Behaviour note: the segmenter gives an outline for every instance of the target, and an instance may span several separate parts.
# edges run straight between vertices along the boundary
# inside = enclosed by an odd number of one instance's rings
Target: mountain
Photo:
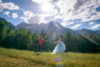
[[[95,43],[95,42],[99,41],[95,39],[95,35],[97,37],[99,35],[100,35],[97,30],[96,32],[91,30],[85,29],[78,30],[74,31],[70,29],[64,27],[58,22],[52,21],[46,24],[42,23],[43,24],[28,24],[24,22],[18,25],[17,26],[16,28],[18,29],[23,28],[27,29],[33,32],[34,33],[39,33],[39,34],[48,36],[49,38],[54,40],[58,38],[56,37],[62,36],[60,35],[65,35],[69,33],[74,36],[79,37],[77,36],[82,36],[82,37],[87,39]],[[90,37],[93,36],[92,38]]]
[[[100,30],[95,30],[95,31],[87,29],[80,29],[82,30],[78,30],[76,31],[82,34],[91,35],[89,34],[94,35],[100,35],[99,32],[100,34]]]
[[[85,52],[91,51],[89,52],[94,52],[98,50],[99,48],[100,50],[100,37],[98,33],[98,31],[94,31],[86,29],[76,30],[73,31],[73,30],[63,27],[61,24],[55,21],[52,21],[47,24],[41,23],[43,24],[28,24],[24,23],[24,22],[16,26],[17,27],[13,30],[17,30],[16,29],[19,31],[15,31],[15,33],[13,34],[17,35],[17,32],[21,32],[22,34],[19,36],[23,36],[24,33],[20,30],[17,29],[19,29],[23,28],[27,29],[32,32],[37,34],[37,35],[39,34],[43,36],[44,38],[48,40],[48,43],[47,44],[52,44],[56,39],[57,41],[59,37],[62,36],[64,37],[63,40],[66,45],[66,51],[74,51],[78,52],[78,51],[82,52],[86,51]],[[9,30],[11,30],[11,27],[13,27],[13,25],[6,21],[2,19],[1,21],[0,19],[0,22],[4,22],[8,24],[7,27],[10,28]],[[20,37],[18,36],[17,36],[15,37]],[[49,46],[52,47],[51,45]],[[35,40],[34,41],[35,43]]]
[[[94,32],[98,34],[100,34],[100,30],[95,30]]]
[[[82,36],[94,43],[99,46],[100,46],[100,37],[99,39],[100,35],[100,30],[95,30],[95,31],[87,29],[82,29],[80,30],[75,31],[79,33],[82,35]]]
[[[43,24],[28,24],[24,23],[24,22],[18,25],[17,28],[17,29],[24,28],[25,28],[33,32],[34,33],[38,33],[44,35],[46,35],[52,38],[49,39],[56,39],[58,36],[63,35],[67,33],[69,31],[73,33],[74,33],[74,31],[70,29],[68,29],[64,27],[59,23],[54,21],[52,21],[47,24],[41,23]]]
[[[7,24],[7,29],[15,28],[15,26],[9,22],[2,18],[0,18],[0,22],[5,22],[3,23]]]

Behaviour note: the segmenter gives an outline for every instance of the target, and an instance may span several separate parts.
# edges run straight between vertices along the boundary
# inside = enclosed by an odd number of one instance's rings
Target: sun
[[[41,11],[45,13],[49,13],[52,12],[53,8],[54,9],[52,4],[50,3],[45,3],[40,6]]]

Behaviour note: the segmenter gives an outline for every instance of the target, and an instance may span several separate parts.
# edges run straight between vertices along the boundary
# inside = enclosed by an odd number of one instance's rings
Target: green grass
[[[63,66],[64,67],[100,67],[100,54],[83,53],[75,53],[71,52],[65,53],[62,55],[59,54],[55,55],[50,54],[50,52],[40,52],[42,53],[38,52],[38,53],[31,51],[20,50],[12,49],[0,48],[0,67],[57,67],[57,63],[56,59],[59,58],[61,58],[61,62]]]

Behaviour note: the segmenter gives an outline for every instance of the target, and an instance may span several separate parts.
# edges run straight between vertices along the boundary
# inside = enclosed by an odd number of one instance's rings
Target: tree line
[[[7,25],[10,23],[3,19],[0,19],[0,47],[11,48],[19,49],[23,50],[27,50],[38,51],[38,48],[37,41],[36,41],[38,37],[43,36],[41,35],[37,33],[33,33],[30,31],[24,28],[18,29],[14,29],[16,28],[10,27]],[[71,33],[70,31],[65,34],[67,35],[61,35],[59,36],[63,37],[64,42],[66,46],[66,52],[70,51],[75,52],[100,52],[100,46],[99,46],[87,39],[80,35],[73,35],[73,33]],[[51,51],[53,50],[55,46],[53,42],[55,41],[50,41],[50,40],[49,38],[48,36],[43,35],[44,39],[47,40],[49,40],[49,41],[48,41],[44,43],[43,43],[42,47],[43,45],[43,51]],[[100,36],[94,36],[90,35],[90,37],[98,41],[99,45],[100,43]]]

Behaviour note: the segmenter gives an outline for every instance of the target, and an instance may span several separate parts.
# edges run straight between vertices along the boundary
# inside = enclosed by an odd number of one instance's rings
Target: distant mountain
[[[46,33],[46,35],[51,37],[52,39],[56,39],[58,36],[63,35],[67,33],[69,31],[73,33],[75,33],[73,30],[69,29],[66,28],[61,25],[60,24],[60,23],[52,21],[47,24],[41,23],[43,24],[28,24],[24,23],[24,22],[18,25],[17,28],[17,29],[24,28],[25,28],[33,32],[33,33],[37,33],[35,32],[45,35]]]
[[[95,30],[95,31],[87,29],[82,29],[80,30],[76,30],[77,32],[85,35],[91,35],[89,34],[94,35],[100,35],[99,32],[99,30]]]
[[[5,22],[3,23],[7,24],[7,28],[9,29],[10,28],[15,28],[15,26],[9,22],[2,18],[0,18],[0,21]]]
[[[92,40],[95,41],[94,35],[95,36],[96,36],[100,35],[98,31],[100,30],[96,31],[94,31],[86,29],[76,30],[74,31],[70,29],[63,27],[60,23],[53,21],[52,21],[46,24],[42,23],[43,24],[28,24],[24,22],[18,25],[17,26],[16,28],[18,29],[23,28],[27,29],[33,32],[34,33],[38,33],[44,35],[46,35],[50,37],[50,39],[57,39],[57,37],[59,37],[61,35],[65,35],[70,32],[70,34],[75,36],[78,37],[76,36],[81,36],[85,38],[87,37],[88,40],[91,38],[92,39],[91,42]],[[93,36],[93,38],[92,38],[89,36]],[[85,35],[86,37],[84,37]]]
[[[100,34],[100,30],[95,30],[95,31],[87,29],[83,29],[75,31],[77,32],[84,37],[97,45],[100,46],[100,39],[99,38]]]
[[[100,34],[100,30],[95,30],[94,32],[98,34]]]
[[[90,36],[91,35],[95,36],[96,35],[100,35],[99,32],[99,30],[96,31],[95,29],[95,31],[87,29],[80,29],[82,30],[77,30],[77,32],[86,36]]]
[[[7,23],[7,27],[11,29],[12,28],[14,27],[15,29],[13,30],[24,28],[34,33],[35,33],[39,34],[43,36],[47,39],[52,42],[54,42],[54,40],[58,40],[59,36],[64,36],[64,43],[66,44],[66,48],[67,50],[65,51],[77,51],[75,52],[80,51],[86,51],[84,50],[91,51],[96,51],[99,47],[100,49],[100,36],[99,32],[100,32],[99,30],[94,30],[96,31],[86,29],[76,30],[73,31],[73,30],[63,27],[59,22],[53,21],[50,22],[46,24],[42,23],[43,24],[28,24],[24,22],[20,24],[15,27],[10,23],[3,19],[0,19],[1,23],[2,21],[6,23]]]

